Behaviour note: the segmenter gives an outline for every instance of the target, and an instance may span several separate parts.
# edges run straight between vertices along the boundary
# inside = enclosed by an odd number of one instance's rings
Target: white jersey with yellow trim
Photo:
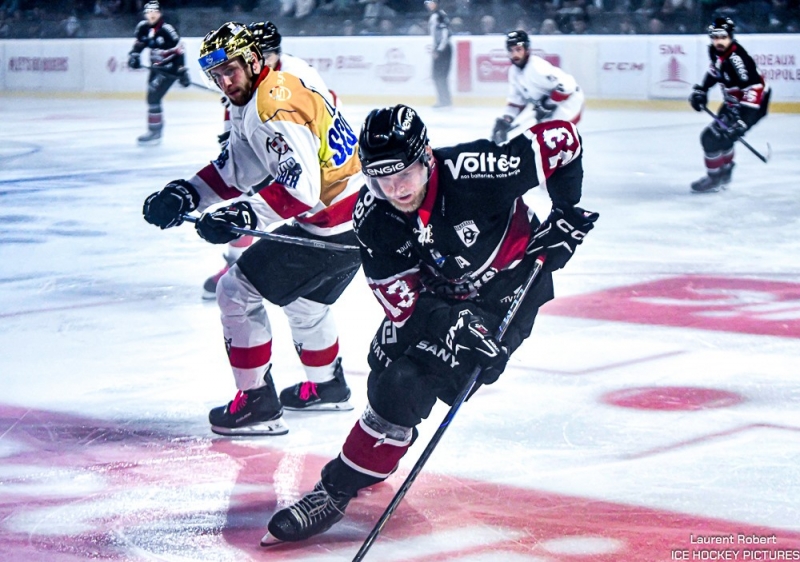
[[[245,106],[231,106],[232,127],[229,144],[215,161],[202,169],[190,180],[201,196],[199,209],[248,194],[259,218],[258,228],[262,229],[271,224],[293,218],[302,227],[314,234],[326,236],[342,233],[352,228],[352,209],[359,190],[365,184],[357,154],[357,135],[332,103],[321,93],[304,85],[300,78],[290,73],[265,69],[259,77],[254,95]],[[268,183],[255,194],[250,187]]]
[[[557,106],[556,111],[547,120],[561,120],[577,123],[583,107],[584,95],[573,76],[542,58],[531,53],[524,68],[512,65],[509,70],[509,93],[507,99],[507,105],[504,115],[514,118],[529,104],[536,104],[544,98],[550,98]]]

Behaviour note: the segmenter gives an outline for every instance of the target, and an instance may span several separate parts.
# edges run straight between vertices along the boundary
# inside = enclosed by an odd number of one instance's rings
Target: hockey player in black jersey
[[[734,164],[734,143],[767,114],[770,95],[770,90],[752,57],[734,38],[735,24],[729,17],[717,17],[707,29],[712,42],[709,46],[710,65],[701,85],[695,85],[689,100],[692,107],[698,112],[703,111],[708,101],[708,89],[719,83],[723,96],[723,102],[718,113],[718,119],[723,123],[713,122],[702,131],[701,140],[704,152],[707,175],[691,184],[691,190],[695,193],[717,192],[731,181]]]
[[[434,150],[429,145],[425,126],[413,108],[402,105],[371,111],[359,137],[359,157],[368,180],[353,210],[354,227],[359,240],[365,276],[387,316],[370,345],[367,408],[350,432],[339,455],[323,468],[322,477],[312,492],[272,517],[261,545],[303,540],[326,530],[343,517],[345,508],[361,489],[389,478],[417,435],[416,426],[429,415],[437,399],[452,403],[476,366],[482,367],[478,384],[492,384],[500,377],[510,356],[530,334],[539,307],[553,298],[552,272],[565,266],[599,216],[576,207],[582,194],[582,146],[575,126],[563,120],[537,124],[501,146],[486,139]],[[530,290],[500,344],[493,336],[515,293],[520,290],[537,257],[546,255],[545,268]],[[541,184],[552,198],[552,214],[541,223],[525,204],[521,195]]]
[[[184,87],[190,86],[191,80],[184,61],[184,55],[180,37],[175,28],[164,21],[159,2],[150,0],[143,7],[144,20],[140,21],[135,31],[136,40],[129,54],[128,66],[133,69],[141,68],[141,52],[149,47],[151,68],[148,79],[147,101],[148,107],[148,132],[138,138],[139,144],[156,144],[160,142],[163,125],[161,100],[176,80]]]

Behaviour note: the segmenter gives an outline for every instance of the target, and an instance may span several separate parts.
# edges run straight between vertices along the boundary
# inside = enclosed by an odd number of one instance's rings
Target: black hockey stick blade
[[[228,227],[232,232],[242,235],[248,235],[299,246],[310,247],[325,250],[347,252],[359,252],[358,246],[348,245],[307,238],[292,236],[257,230],[252,230],[229,225]],[[183,214],[182,219],[187,222],[194,223],[198,222],[200,218],[187,214]]]
[[[480,367],[475,367],[468,381],[455,399],[450,409],[409,474],[359,550],[352,562],[358,562],[362,561],[387,522],[395,511],[428,460],[458,411],[460,407],[471,393],[477,382],[480,372]],[[501,342],[507,329],[520,307],[526,295],[541,271],[545,260],[543,256],[536,259],[535,264],[523,285],[514,297],[505,316],[496,333],[496,339]]]

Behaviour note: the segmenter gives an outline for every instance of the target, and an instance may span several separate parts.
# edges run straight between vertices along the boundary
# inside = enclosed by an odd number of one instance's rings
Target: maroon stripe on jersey
[[[233,199],[242,195],[242,192],[226,184],[213,164],[209,164],[198,172],[198,176],[221,198],[225,200]]]
[[[422,222],[422,226],[427,226],[429,223],[432,210],[435,203],[438,190],[438,166],[434,165],[431,171],[428,183],[428,190],[420,207],[417,212],[420,220]]]
[[[267,365],[271,359],[271,349],[272,343],[271,340],[261,345],[248,348],[244,348],[231,346],[229,353],[229,361],[232,367],[246,369],[251,369],[261,367]]]
[[[408,449],[410,444],[399,446],[388,443],[379,442],[379,439],[366,432],[360,419],[352,429],[343,446],[341,453],[356,469],[360,468],[369,473],[374,473],[382,475],[387,475],[393,472]]]
[[[353,209],[358,198],[358,193],[354,193],[349,196],[308,217],[304,217],[297,219],[300,223],[312,225],[322,228],[329,228],[343,224],[352,220]]]
[[[337,358],[339,351],[338,339],[332,346],[321,350],[312,350],[302,349],[300,353],[300,360],[303,365],[311,367],[320,367],[332,364]]]
[[[557,102],[561,102],[569,98],[572,94],[562,93],[564,92],[560,92],[557,90],[553,90],[555,91],[551,92],[550,97],[553,101]]]
[[[520,260],[524,257],[526,248],[530,237],[530,223],[528,217],[528,208],[521,198],[516,199],[516,207],[509,226],[508,232],[502,243],[501,247],[491,265],[494,268],[501,271],[514,261]]]
[[[309,206],[292,196],[284,185],[274,182],[262,190],[258,193],[278,215],[285,219],[292,218],[311,209]]]
[[[405,274],[393,280],[383,280],[380,285],[373,281],[368,281],[369,286],[384,309],[388,317],[395,323],[403,323],[413,314],[422,285],[419,272],[416,268],[413,272]]]

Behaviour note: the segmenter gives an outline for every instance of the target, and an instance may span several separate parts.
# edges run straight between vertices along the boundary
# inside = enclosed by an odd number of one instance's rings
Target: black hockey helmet
[[[161,10],[159,2],[155,0],[152,0],[145,3],[143,7],[142,12],[145,14],[153,12],[160,12]]]
[[[401,104],[391,107],[372,110],[364,122],[359,137],[359,148],[358,152],[363,172],[369,177],[378,177],[391,175],[406,169],[423,157],[428,142],[427,129],[415,110],[407,106]]]
[[[261,49],[252,33],[245,25],[235,22],[227,22],[218,29],[208,33],[201,42],[199,65],[209,79],[214,82],[209,72],[214,68],[235,59],[240,56],[244,58],[246,62],[251,62],[250,53],[255,53],[259,60],[263,59]]]
[[[709,36],[713,38],[723,38],[727,36],[733,39],[735,28],[735,23],[730,17],[724,16],[719,16],[714,19],[707,29]]]
[[[252,33],[259,45],[263,54],[273,52],[279,54],[281,53],[281,36],[275,24],[269,21],[262,22],[252,22],[247,27]]]
[[[527,51],[530,46],[530,42],[529,37],[526,31],[522,30],[516,30],[506,33],[506,49],[509,50],[516,45],[523,45]]]

